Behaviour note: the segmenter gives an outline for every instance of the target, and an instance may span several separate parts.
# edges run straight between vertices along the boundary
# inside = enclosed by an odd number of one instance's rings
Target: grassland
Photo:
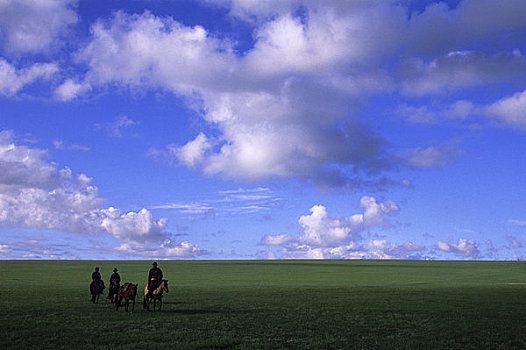
[[[134,314],[114,310],[103,297],[97,305],[91,304],[88,286],[93,266],[99,266],[106,282],[114,266],[119,268],[123,281],[139,283],[139,289],[144,288],[149,261],[0,261],[0,307],[1,349],[88,349],[423,349],[526,349],[526,284],[526,264],[518,262],[361,261],[295,261],[161,261],[160,266],[169,280],[170,290],[165,299],[164,311],[157,313],[143,311],[140,299]]]

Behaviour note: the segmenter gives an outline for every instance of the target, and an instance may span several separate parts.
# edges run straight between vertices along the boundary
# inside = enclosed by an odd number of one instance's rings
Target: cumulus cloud
[[[200,164],[203,160],[206,152],[211,149],[212,145],[204,133],[200,133],[195,139],[189,142],[185,145],[181,147],[173,146],[169,146],[170,153],[175,155],[178,160],[189,167],[194,168],[198,164]]]
[[[111,20],[98,22],[92,27],[93,37],[89,45],[78,53],[78,58],[90,67],[86,80],[92,85],[116,83],[137,86],[162,87],[186,98],[210,125],[217,126],[222,133],[213,141],[203,132],[183,146],[169,145],[169,152],[181,162],[191,167],[199,166],[205,173],[252,181],[273,177],[294,177],[316,181],[349,184],[357,174],[352,170],[363,170],[369,173],[378,172],[390,166],[384,156],[384,141],[363,123],[349,116],[347,111],[351,106],[344,93],[330,83],[325,76],[310,79],[314,62],[325,64],[329,70],[332,64],[351,52],[340,53],[341,43],[332,43],[330,50],[313,44],[301,33],[312,30],[327,30],[324,26],[331,17],[325,13],[324,22],[307,26],[291,16],[277,19],[258,30],[256,46],[244,57],[237,56],[230,42],[217,39],[200,26],[187,27],[169,18],[159,18],[147,12],[141,15],[128,15],[119,11]],[[296,38],[282,38],[280,33],[294,29],[289,35],[301,35],[306,45],[312,46],[307,57],[296,57],[297,51],[290,52],[290,61],[285,67],[283,56],[273,47],[278,44],[285,50]],[[321,44],[328,41],[319,34],[313,34]],[[302,74],[295,77],[291,76],[294,71]],[[340,170],[338,166],[348,167],[347,171]],[[344,26],[343,21],[331,25]],[[330,55],[326,59],[318,55]],[[276,66],[280,70],[271,72]]]
[[[67,29],[78,21],[78,17],[75,11],[78,0],[0,0],[0,37],[4,42],[4,49],[9,52],[36,53],[46,51],[56,45]]]
[[[92,179],[84,174],[74,175],[69,168],[59,169],[57,165],[46,160],[47,153],[42,150],[15,144],[12,132],[2,131],[0,135],[0,226],[18,226],[85,234],[100,234],[109,233],[117,240],[136,250],[136,254],[144,253],[152,257],[156,251],[159,255],[188,257],[192,252],[203,252],[189,243],[176,243],[171,241],[171,235],[167,230],[167,222],[166,218],[154,219],[150,211],[143,209],[137,212],[124,213],[113,207],[103,208],[103,199],[99,196],[97,187],[91,185]]]
[[[395,214],[399,209],[398,205],[390,201],[380,202],[373,197],[365,196],[360,199],[360,206],[364,212],[346,217],[331,217],[325,207],[321,205],[312,206],[310,215],[301,216],[298,221],[301,227],[301,236],[297,239],[285,234],[275,236],[266,235],[261,239],[266,245],[281,246],[282,258],[324,259],[328,258],[349,259],[371,258],[386,259],[397,259],[422,258],[421,253],[425,250],[424,246],[408,242],[401,244],[392,243],[385,240],[372,240],[363,242],[362,232],[367,229],[378,228],[386,228],[391,225],[385,216]]]
[[[68,101],[72,100],[86,92],[91,90],[91,86],[87,83],[84,82],[82,83],[77,82],[72,79],[68,79],[59,86],[54,90],[54,94],[57,99],[61,101]]]
[[[330,218],[326,208],[320,205],[315,205],[310,210],[311,214],[302,216],[298,221],[302,227],[303,234],[299,241],[306,245],[316,247],[334,246],[348,238],[351,233],[358,234],[363,226],[364,219],[362,214],[357,214],[347,218]]]
[[[477,246],[476,241],[472,240],[468,240],[460,238],[457,244],[440,241],[436,243],[437,248],[442,251],[454,254],[456,256],[463,257],[467,257],[476,259],[480,257],[480,252]]]
[[[486,115],[502,123],[522,130],[526,130],[526,90],[521,92],[516,93],[512,96],[506,97],[486,107],[485,110]]]
[[[38,80],[47,80],[57,73],[59,69],[55,63],[36,63],[27,67],[19,69],[9,63],[4,59],[0,57],[0,95],[10,96],[14,95],[26,86],[31,84]]]

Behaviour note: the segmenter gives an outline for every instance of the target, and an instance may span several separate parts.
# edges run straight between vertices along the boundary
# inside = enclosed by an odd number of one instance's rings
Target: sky
[[[0,0],[0,259],[430,259],[453,260],[526,260],[526,0],[453,0],[449,1],[387,0],[179,0]]]

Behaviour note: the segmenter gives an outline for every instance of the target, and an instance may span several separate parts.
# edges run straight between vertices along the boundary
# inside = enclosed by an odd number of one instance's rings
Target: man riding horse
[[[114,296],[118,293],[120,285],[120,276],[117,271],[119,270],[115,267],[113,270],[113,274],[110,276],[109,291],[107,299],[111,299],[112,303]]]
[[[150,270],[148,276],[148,297],[152,298],[153,297],[152,293],[161,283],[163,278],[163,274],[160,268],[157,267],[157,262],[153,262],[153,266]]]
[[[100,273],[99,271],[99,267],[96,267],[94,272],[92,273],[91,278],[92,276],[92,281],[90,285],[90,291],[92,295],[92,302],[94,303],[99,300],[98,299],[98,295],[101,294],[105,286]]]

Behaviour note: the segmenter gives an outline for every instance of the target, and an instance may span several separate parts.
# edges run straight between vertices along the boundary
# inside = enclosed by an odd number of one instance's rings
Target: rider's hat
[[[157,262],[153,262],[152,264],[153,266],[157,266]]]
[[[114,267],[113,272],[117,272],[118,270],[119,269],[115,268]]]

